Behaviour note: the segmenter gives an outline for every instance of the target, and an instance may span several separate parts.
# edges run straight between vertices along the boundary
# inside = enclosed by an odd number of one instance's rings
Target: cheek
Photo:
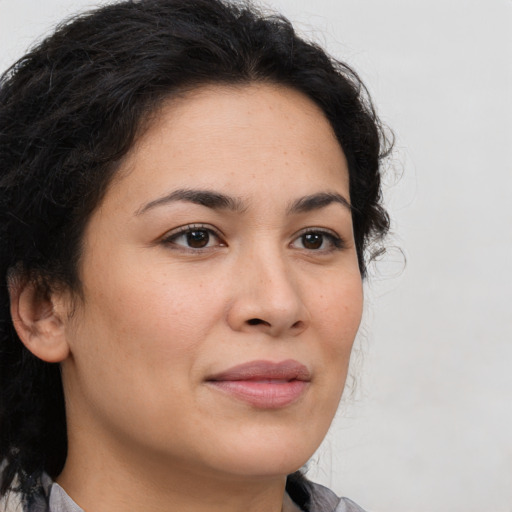
[[[111,425],[118,422],[117,417],[132,422],[134,409],[142,413],[137,423],[139,430],[149,429],[152,424],[157,424],[175,408],[184,408],[182,397],[187,395],[203,341],[210,330],[214,304],[187,292],[191,287],[177,280],[175,286],[168,285],[165,277],[156,279],[146,274],[142,276],[118,270],[103,274],[104,279],[90,279],[85,290],[87,301],[73,323],[76,327],[69,334],[73,357],[71,381],[77,394],[95,411],[99,418]],[[170,388],[175,391],[169,396]]]
[[[320,340],[322,373],[320,381],[325,394],[325,410],[330,410],[332,417],[336,413],[346,381],[352,348],[361,320],[363,305],[363,295],[361,278],[355,275],[353,279],[346,280],[331,281],[332,285],[324,288],[324,292],[317,297],[316,323]]]
[[[97,275],[109,275],[105,280],[92,282],[90,288],[90,318],[99,319],[108,333],[123,337],[125,342],[129,340],[140,345],[141,349],[150,347],[154,348],[179,350],[192,347],[208,330],[214,318],[218,317],[215,301],[207,300],[214,296],[204,283],[196,278],[193,272],[177,272],[173,273],[171,269],[154,266],[148,271],[144,272],[140,266],[135,265],[135,269],[119,268],[109,274],[104,272]],[[184,341],[186,346],[181,346]]]
[[[328,351],[333,355],[337,354],[343,356],[350,352],[361,321],[363,301],[362,281],[357,275],[350,279],[334,281],[319,294],[316,301],[314,316],[317,324],[322,334],[322,339],[326,341]]]

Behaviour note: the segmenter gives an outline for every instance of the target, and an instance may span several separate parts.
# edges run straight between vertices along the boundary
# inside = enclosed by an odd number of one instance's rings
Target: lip
[[[206,379],[208,385],[236,399],[244,401],[257,408],[266,409],[276,409],[285,407],[297,401],[304,393],[308,387],[311,379],[311,374],[306,366],[294,360],[286,360],[277,363],[263,360],[258,360],[235,366],[211,376]]]

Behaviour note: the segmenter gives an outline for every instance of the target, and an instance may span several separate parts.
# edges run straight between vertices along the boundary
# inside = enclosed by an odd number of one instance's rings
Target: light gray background
[[[375,512],[512,512],[512,247],[512,0],[273,0],[266,3],[293,19],[303,33],[325,45],[338,57],[351,63],[366,81],[384,121],[391,126],[397,136],[396,151],[388,179],[387,198],[394,221],[392,244],[402,248],[408,260],[404,271],[399,251],[392,251],[367,284],[367,314],[354,367],[359,379],[353,398],[346,398],[327,440],[311,464],[310,475]],[[98,2],[79,0],[0,0],[0,68],[5,69],[41,34],[63,17]]]

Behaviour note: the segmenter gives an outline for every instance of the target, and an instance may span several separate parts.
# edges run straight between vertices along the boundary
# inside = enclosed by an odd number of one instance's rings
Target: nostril
[[[292,328],[297,329],[302,329],[304,327],[304,323],[301,321],[296,321],[292,326]]]
[[[247,323],[252,326],[263,324],[264,325],[270,326],[271,325],[267,322],[257,318],[255,318],[248,320]]]

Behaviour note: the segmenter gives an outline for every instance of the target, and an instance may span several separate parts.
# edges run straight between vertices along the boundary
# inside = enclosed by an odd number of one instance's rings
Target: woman
[[[1,253],[0,456],[3,461],[1,494],[6,510],[45,511],[237,511],[358,511],[356,504],[306,480],[299,471],[324,438],[339,403],[362,310],[362,281],[374,242],[385,235],[389,220],[381,205],[379,161],[385,150],[379,122],[357,76],[344,65],[333,61],[319,48],[300,39],[285,19],[264,16],[253,7],[216,0],[144,0],[116,3],[74,19],[26,55],[4,75],[0,90],[1,211]]]

